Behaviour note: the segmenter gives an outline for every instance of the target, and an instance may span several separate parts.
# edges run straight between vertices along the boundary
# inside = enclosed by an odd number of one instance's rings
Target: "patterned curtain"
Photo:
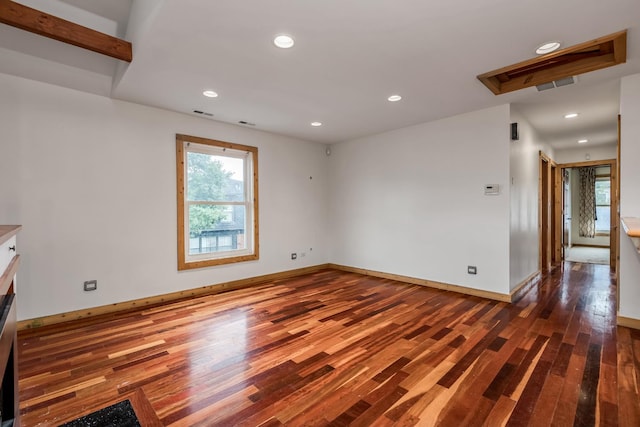
[[[596,171],[594,167],[583,167],[579,169],[580,184],[579,199],[579,235],[582,237],[595,238],[596,207],[595,187],[596,175]]]

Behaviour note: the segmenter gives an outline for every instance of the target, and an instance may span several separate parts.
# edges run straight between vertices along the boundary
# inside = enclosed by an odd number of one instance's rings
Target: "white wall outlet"
[[[484,187],[484,194],[487,195],[499,195],[500,193],[500,185],[498,184],[486,184]]]

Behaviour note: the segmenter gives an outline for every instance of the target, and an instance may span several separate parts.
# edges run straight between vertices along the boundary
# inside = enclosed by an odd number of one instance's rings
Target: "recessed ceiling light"
[[[285,49],[291,48],[294,44],[295,43],[293,38],[289,35],[285,34],[279,34],[281,35],[277,35],[274,39],[273,42],[277,47]]]
[[[536,49],[536,53],[540,55],[550,53],[556,50],[560,47],[560,43],[558,42],[548,42],[543,44]]]
[[[569,113],[564,116],[565,120],[566,119],[576,118],[578,115],[578,113]]]
[[[582,144],[588,142],[588,140],[586,139],[580,139],[582,140],[578,140],[578,143]]]
[[[402,99],[403,98],[399,95],[392,95],[388,97],[388,101],[392,102],[396,102]]]
[[[318,127],[322,125],[322,123],[317,121],[313,121],[315,122],[311,122],[311,126]]]
[[[205,90],[203,93],[204,96],[212,98],[218,97],[218,93],[214,92],[216,91],[209,90]]]

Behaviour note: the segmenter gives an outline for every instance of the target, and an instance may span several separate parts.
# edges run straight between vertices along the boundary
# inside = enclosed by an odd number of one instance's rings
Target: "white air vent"
[[[193,113],[206,116],[213,117],[213,114],[208,112],[205,112],[201,110],[193,110]]]
[[[538,91],[542,91],[555,88],[569,85],[577,83],[579,77],[575,76],[571,76],[569,77],[550,82],[538,85],[536,87]]]

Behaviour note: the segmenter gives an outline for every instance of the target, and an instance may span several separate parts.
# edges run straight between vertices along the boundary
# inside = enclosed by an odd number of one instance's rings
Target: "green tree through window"
[[[222,163],[208,154],[187,152],[187,185],[188,193],[187,200],[192,201],[218,201],[224,199],[224,189],[233,172],[224,170]],[[217,205],[191,205],[189,209],[190,236],[195,237],[205,230],[214,228],[226,216],[224,207]]]

